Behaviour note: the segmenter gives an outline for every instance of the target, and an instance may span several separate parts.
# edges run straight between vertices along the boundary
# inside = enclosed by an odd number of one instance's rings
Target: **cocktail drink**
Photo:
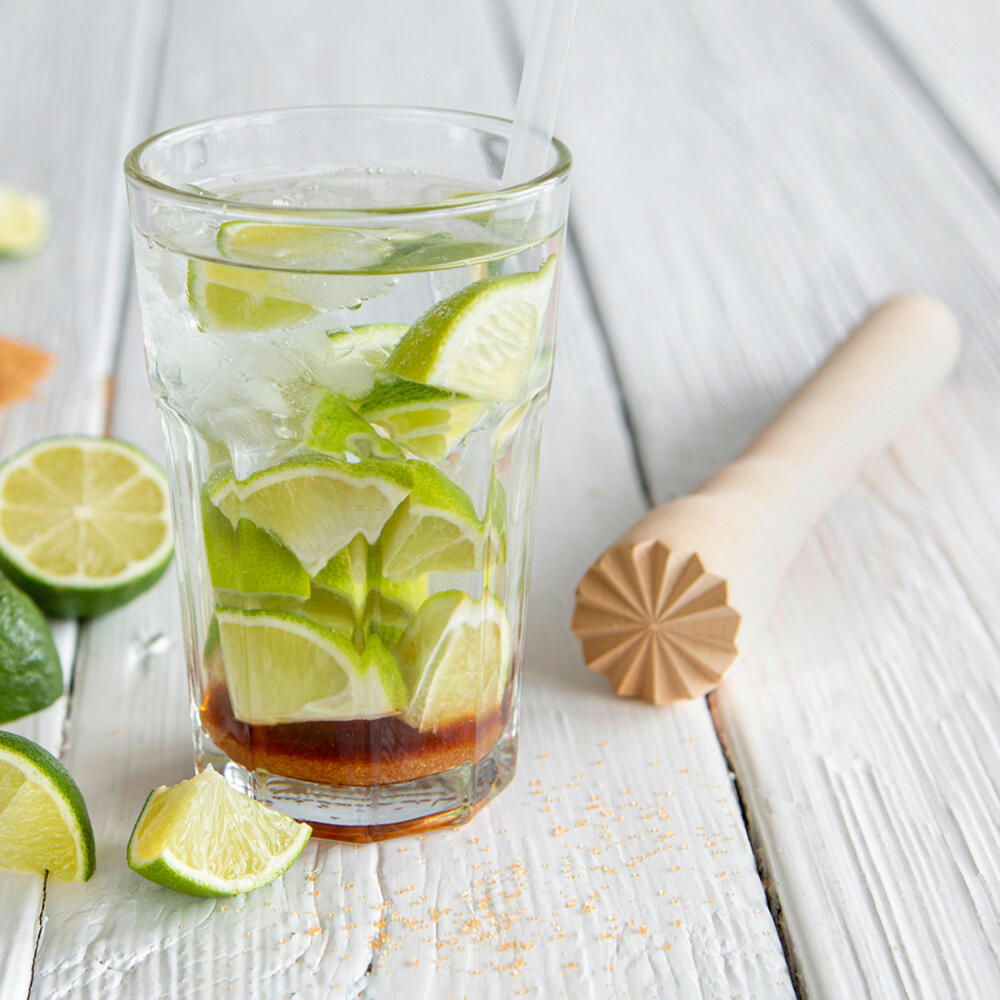
[[[554,141],[544,175],[511,189],[499,186],[509,124],[480,116],[409,109],[313,108],[236,116],[172,130],[136,148],[126,162],[149,375],[167,437],[172,502],[198,765],[216,764],[230,782],[336,838],[374,839],[463,821],[513,775],[540,423],[552,371],[556,296],[568,197],[569,152]]]

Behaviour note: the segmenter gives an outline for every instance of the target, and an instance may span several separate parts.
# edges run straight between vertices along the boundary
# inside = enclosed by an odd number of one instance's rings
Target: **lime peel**
[[[311,836],[311,828],[240,794],[210,767],[194,777],[171,787],[163,786],[150,793],[132,831],[127,850],[128,866],[145,878],[182,893],[205,897],[235,896],[265,886],[285,872],[299,856]]]

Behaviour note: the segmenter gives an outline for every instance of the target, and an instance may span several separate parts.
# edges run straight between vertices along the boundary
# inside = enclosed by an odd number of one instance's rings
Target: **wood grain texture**
[[[959,10],[924,0],[849,0],[862,26],[876,37],[885,40],[906,71],[913,72],[917,86],[926,90],[933,102],[967,143],[997,184],[1000,173],[1000,131],[997,127],[996,103],[1000,88],[1000,8],[990,0],[964,0]]]
[[[997,828],[998,596],[991,575],[997,561],[996,464],[988,446],[998,435],[995,259],[1000,220],[992,184],[974,169],[945,124],[875,39],[843,6],[772,1],[750,7],[727,0],[694,5],[634,4],[626,21],[610,3],[581,6],[561,128],[577,155],[577,231],[610,333],[655,499],[683,494],[744,446],[783,398],[872,303],[908,286],[937,293],[960,313],[968,340],[958,375],[824,520],[795,565],[769,632],[711,700],[809,997],[995,996],[1000,985],[997,955],[1000,877],[990,832]]]
[[[99,869],[89,886],[50,886],[32,997],[388,997],[404,991],[418,997],[791,997],[789,976],[707,709],[700,703],[665,718],[642,705],[624,705],[606,698],[603,681],[582,671],[569,629],[573,585],[596,544],[634,519],[643,506],[606,359],[578,270],[571,260],[564,279],[559,357],[544,442],[519,775],[501,799],[461,830],[367,847],[312,844],[290,874],[269,888],[229,903],[189,900],[144,883],[126,869],[122,851],[147,790],[190,773],[185,684],[173,579],[87,629],[79,657],[68,763],[80,776],[97,828]],[[497,43],[494,11],[485,3],[449,6],[447,20],[433,20],[418,5],[395,3],[383,23],[373,22],[370,9],[344,3],[200,4],[187,0],[172,6],[155,126],[253,106],[328,101],[400,101],[510,111],[512,72]],[[112,427],[163,455],[142,372],[137,314],[128,310]]]
[[[0,4],[0,120],[0,181],[36,191],[51,199],[54,221],[50,243],[35,257],[21,261],[0,261],[0,330],[51,351],[57,359],[51,373],[37,387],[33,398],[0,413],[0,458],[37,438],[52,433],[103,431],[126,278],[128,243],[118,170],[125,132],[133,132],[150,96],[149,82],[140,74],[155,41],[155,25],[144,6],[108,3],[97,9],[45,1],[30,5]],[[44,879],[0,872],[0,996],[17,1000],[27,995],[41,912]],[[45,711],[3,727],[35,740],[58,755],[72,725],[67,726],[68,697],[64,697]],[[71,681],[78,632],[75,623],[58,623],[53,629],[68,688]]]

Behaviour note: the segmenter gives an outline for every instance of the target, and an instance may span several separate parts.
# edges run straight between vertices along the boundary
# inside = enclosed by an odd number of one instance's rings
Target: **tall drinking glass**
[[[216,766],[234,786],[340,840],[378,839],[462,822],[510,781],[515,767],[518,704],[540,426],[552,371],[557,293],[568,201],[569,151],[554,140],[543,175],[509,189],[499,183],[512,125],[503,120],[465,113],[408,108],[324,107],[250,113],[184,126],[153,137],[128,154],[126,168],[148,371],[166,434],[197,767]]]

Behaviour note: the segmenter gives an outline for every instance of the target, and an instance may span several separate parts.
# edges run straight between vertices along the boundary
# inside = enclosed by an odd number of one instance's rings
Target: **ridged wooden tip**
[[[659,540],[610,548],[584,576],[577,589],[572,628],[581,641],[587,666],[606,675],[617,695],[640,697],[656,705],[697,698],[716,687],[738,654],[735,638],[742,618],[728,603],[726,580],[707,572],[696,554],[675,555]]]

